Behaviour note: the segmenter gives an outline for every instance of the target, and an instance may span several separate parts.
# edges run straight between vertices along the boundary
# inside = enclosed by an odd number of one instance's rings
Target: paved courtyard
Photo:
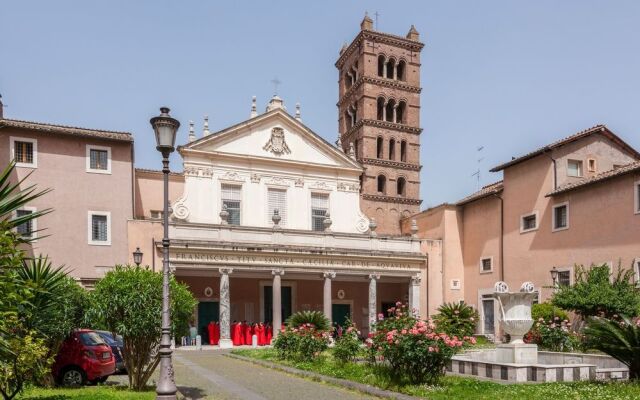
[[[179,351],[174,352],[174,364],[176,383],[181,393],[190,399],[234,399],[251,400],[304,398],[305,400],[336,399],[346,400],[357,399],[369,399],[374,398],[360,393],[294,376],[250,363],[223,356],[225,351]]]

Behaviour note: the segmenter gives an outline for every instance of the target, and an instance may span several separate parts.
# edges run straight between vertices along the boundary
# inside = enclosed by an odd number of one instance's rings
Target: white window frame
[[[111,246],[111,213],[107,211],[88,211],[88,230],[87,228],[88,236],[88,245],[105,246]],[[107,216],[107,241],[96,241],[92,240],[92,216]]]
[[[267,226],[273,226],[272,215],[269,214],[269,190],[281,191],[285,192],[285,205],[287,209],[285,209],[286,217],[282,219],[284,219],[284,221],[281,219],[279,226],[283,228],[288,226],[289,222],[289,214],[288,210],[289,206],[289,190],[287,186],[273,185],[267,185],[265,206],[267,218]],[[282,218],[282,210],[279,209],[279,214]]]
[[[330,213],[331,205],[331,191],[314,189],[309,192],[309,212],[311,217],[310,220],[310,225],[309,230],[316,232],[323,232],[321,231],[313,231],[313,208],[312,204],[313,200],[312,200],[314,195],[325,196],[327,197],[327,207],[326,211],[331,216],[331,211]]]
[[[525,233],[533,231],[538,230],[539,226],[539,214],[537,210],[534,210],[533,212],[526,214],[521,215],[520,218],[520,233]],[[526,217],[530,217],[531,216],[535,216],[535,227],[529,229],[525,229],[524,226],[524,220]]]
[[[582,160],[572,159],[567,159],[567,176],[572,177],[583,177],[584,175],[584,163]],[[570,170],[569,165],[572,161],[573,162],[579,163],[580,167],[580,174],[578,175],[574,175],[570,174]]]
[[[569,203],[568,201],[556,204],[553,205],[552,210],[551,216],[552,220],[552,232],[556,232],[565,230],[569,229],[570,225],[570,210]],[[561,206],[566,206],[567,213],[566,214],[566,226],[564,227],[557,228],[556,225],[556,211],[555,213],[556,208],[563,207]]]
[[[31,220],[32,231],[31,236],[27,239],[29,239],[33,242],[35,242],[37,238],[37,222],[38,218],[35,218]],[[19,210],[30,211],[33,213],[37,212],[37,208],[36,207],[28,206],[24,206],[16,210],[16,211],[14,216],[17,217],[17,211]],[[15,228],[16,232],[17,232],[17,227]]]
[[[494,269],[493,256],[488,256],[490,257],[481,257],[479,263],[479,268],[480,274],[488,274],[492,273]],[[490,260],[491,264],[491,269],[489,270],[483,270],[483,260],[488,260],[486,259]]]
[[[15,160],[15,141],[24,142],[28,142],[32,143],[33,147],[33,162],[31,163],[16,162],[16,167],[33,168],[37,168],[38,161],[37,157],[38,153],[37,148],[37,139],[31,138],[20,137],[16,137],[10,136],[10,159]]]
[[[640,180],[639,180],[635,182],[634,183],[634,214],[640,214]]]
[[[221,180],[219,189],[220,195],[220,209],[222,212],[224,202],[225,200],[222,195],[223,190],[223,186],[231,186],[238,187],[240,192],[240,220],[238,226],[243,226],[243,219],[245,218],[244,214],[244,207],[245,203],[244,198],[244,186],[242,182]]]
[[[86,172],[88,173],[107,174],[111,174],[112,158],[111,147],[86,144]],[[91,150],[96,150],[107,151],[107,170],[97,169],[92,169],[91,166],[90,154]]]

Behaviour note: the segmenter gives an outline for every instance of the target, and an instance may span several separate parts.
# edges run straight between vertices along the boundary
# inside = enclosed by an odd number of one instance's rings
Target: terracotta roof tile
[[[494,194],[500,193],[504,187],[502,179],[501,181],[496,182],[485,186],[480,190],[462,199],[455,204],[460,206],[482,198],[490,196]]]
[[[635,158],[640,159],[640,154],[633,148],[612,132],[604,125],[596,125],[596,126],[589,128],[557,141],[542,147],[519,157],[516,157],[509,161],[495,167],[490,170],[492,172],[497,172],[506,168],[537,156],[551,150],[595,133],[601,133],[622,147],[635,156]]]
[[[637,161],[618,168],[606,171],[593,176],[581,180],[566,184],[557,188],[545,196],[548,197],[563,193],[590,185],[595,183],[604,181],[616,177],[624,175],[631,172],[640,171],[640,161]]]
[[[131,134],[126,132],[92,129],[53,124],[19,120],[11,119],[0,119],[0,127],[10,127],[22,129],[28,129],[42,132],[80,136],[89,137],[93,137],[111,140],[133,142],[133,138]]]

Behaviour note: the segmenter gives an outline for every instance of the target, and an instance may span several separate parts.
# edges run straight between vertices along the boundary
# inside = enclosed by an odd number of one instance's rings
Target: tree
[[[636,288],[632,279],[634,274],[632,270],[622,269],[619,264],[617,273],[612,274],[607,264],[599,266],[592,265],[589,269],[582,266],[575,266],[575,283],[570,286],[560,286],[557,292],[553,295],[552,304],[566,310],[572,311],[584,318],[592,316],[604,316],[610,319],[615,315],[637,316],[640,311],[640,293]]]
[[[633,322],[624,316],[621,321],[610,320],[602,318],[594,318],[590,319],[585,332],[588,346],[601,351],[613,357],[626,365],[629,369],[629,380],[640,380],[640,320]]]
[[[123,337],[124,344],[123,357],[129,376],[129,387],[136,390],[142,390],[159,363],[158,351],[161,333],[162,289],[162,273],[138,266],[118,266],[110,272],[96,284],[95,289],[90,295],[89,318],[94,324]],[[170,284],[171,295],[170,299],[173,335],[178,336],[187,331],[190,318],[197,303],[188,288],[171,277]]]

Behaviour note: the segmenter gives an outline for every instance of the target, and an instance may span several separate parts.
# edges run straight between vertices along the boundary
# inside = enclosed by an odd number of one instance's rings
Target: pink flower
[[[407,333],[407,330],[405,329],[404,329],[400,332],[404,335],[408,334]]]
[[[402,304],[399,300],[397,303],[396,301],[396,306],[398,306],[398,307],[402,305]]]
[[[429,352],[434,352],[434,348],[430,346],[428,349]]]
[[[379,313],[378,316],[378,320],[382,320],[384,319],[384,315],[381,313]]]

